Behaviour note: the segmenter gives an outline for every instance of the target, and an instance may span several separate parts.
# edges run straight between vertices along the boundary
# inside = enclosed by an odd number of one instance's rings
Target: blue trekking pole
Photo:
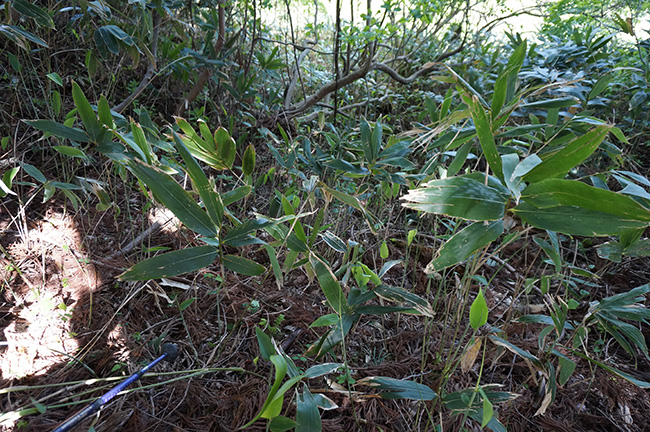
[[[96,400],[57,428],[52,432],[67,432],[83,420],[97,411],[119,393],[141,377],[162,360],[166,360],[170,363],[174,361],[178,354],[178,348],[175,344],[169,343],[164,343],[161,348],[161,355],[150,363],[109,391],[100,398]]]

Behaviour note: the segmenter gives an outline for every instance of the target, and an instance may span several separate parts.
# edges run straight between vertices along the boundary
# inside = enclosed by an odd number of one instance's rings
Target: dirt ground
[[[120,381],[155,358],[160,342],[174,342],[181,350],[174,364],[162,363],[90,419],[73,430],[120,431],[234,431],[252,419],[261,408],[272,379],[272,364],[261,359],[254,327],[264,325],[300,368],[315,364],[302,355],[323,331],[308,328],[317,317],[329,313],[317,283],[300,270],[290,272],[279,290],[272,276],[246,277],[228,273],[226,282],[221,286],[219,265],[172,280],[121,282],[116,277],[126,268],[146,256],[142,249],[182,247],[194,241],[165,214],[142,205],[136,198],[117,204],[130,210],[97,212],[91,204],[76,212],[60,198],[41,206],[36,198],[24,213],[12,199],[5,197],[0,208],[3,289],[0,310],[0,408],[3,431],[49,431]],[[507,352],[497,357],[497,347],[488,342],[482,382],[500,384],[502,390],[517,393],[520,397],[495,407],[496,414],[509,431],[650,431],[650,393],[576,358],[578,367],[545,414],[535,416],[544,396],[544,382],[534,375],[523,359]],[[381,376],[416,379],[436,389],[446,361],[435,357],[446,330],[442,321],[425,330],[421,317],[387,315],[363,318],[347,340],[347,358],[354,378]],[[367,388],[356,388],[365,394],[350,393],[339,384],[321,378],[310,381],[311,391],[326,395],[339,407],[322,413],[324,431],[397,431],[434,430],[430,419],[444,431],[481,430],[476,422],[453,416],[434,402],[383,400]],[[612,294],[649,282],[650,269],[647,261],[634,261],[616,269],[616,275],[598,282]],[[601,348],[609,362],[643,380],[650,381],[650,364],[641,356],[634,371],[633,362],[615,342]],[[520,324],[508,327],[508,338],[520,347],[536,352],[538,328]],[[479,372],[477,364],[466,372],[457,370],[448,384],[454,391],[474,386]],[[414,293],[426,290],[425,259],[407,271]],[[283,415],[295,415],[294,394],[287,394]],[[503,276],[485,296],[494,305]],[[243,251],[248,257],[264,264],[265,255],[253,250]],[[397,266],[388,275],[389,280],[404,277],[404,269]],[[265,422],[259,421],[247,430],[265,430]],[[162,228],[149,230],[156,222]],[[333,356],[325,361],[341,361]]]

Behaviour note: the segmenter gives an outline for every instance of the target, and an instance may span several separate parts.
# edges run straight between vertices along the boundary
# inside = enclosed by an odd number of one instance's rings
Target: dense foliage
[[[38,200],[62,203],[81,215],[90,209],[132,219],[129,208],[118,205],[118,192],[170,210],[183,227],[184,246],[171,251],[150,248],[128,255],[129,267],[120,274],[120,281],[149,281],[213,269],[225,294],[233,278],[253,277],[261,287],[266,279],[282,290],[286,281],[301,272],[330,310],[305,325],[313,339],[298,359],[276,341],[280,325],[264,318],[254,330],[259,357],[270,377],[258,415],[237,426],[248,427],[265,418],[269,430],[322,430],[321,413],[338,408],[313,382],[318,377],[334,376],[345,393],[413,401],[411,430],[441,430],[443,414],[461,429],[471,422],[496,431],[506,430],[510,419],[498,415],[499,408],[517,399],[520,388],[536,385],[541,397],[534,410],[543,416],[563,388],[570,385],[580,364],[593,366],[645,389],[650,386],[632,367],[649,361],[647,342],[649,280],[636,280],[633,289],[604,290],[607,276],[632,265],[647,266],[650,253],[650,153],[648,145],[650,89],[650,4],[643,2],[560,1],[528,10],[510,10],[506,1],[388,1],[375,11],[369,3],[343,17],[339,0],[330,20],[326,5],[283,2],[76,1],[69,5],[15,0],[3,2],[0,26],[0,135],[3,153],[0,198],[15,205],[17,220]],[[412,376],[353,376],[357,354],[350,344],[360,323],[400,314],[422,327],[421,374]],[[530,380],[500,389],[484,378],[492,359],[507,352],[530,367]],[[547,16],[537,35],[491,32],[503,20],[530,14]],[[511,333],[521,324],[536,331],[537,346],[520,346]],[[36,402],[3,414],[2,421],[24,417],[48,407]],[[610,359],[602,348],[613,340],[626,364]],[[471,383],[460,389],[453,379],[472,370]],[[443,325],[444,335],[429,349],[436,322]],[[437,363],[435,378],[423,371],[428,363]],[[420,255],[429,257],[426,269],[419,268]],[[179,305],[179,314],[193,302]]]

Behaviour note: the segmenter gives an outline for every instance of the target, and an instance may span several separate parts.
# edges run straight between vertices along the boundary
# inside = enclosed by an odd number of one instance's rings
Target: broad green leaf
[[[476,330],[480,327],[487,323],[488,315],[488,307],[485,299],[483,295],[482,289],[479,288],[479,291],[477,295],[470,308],[470,314],[469,318],[471,327]]]
[[[385,399],[402,399],[425,400],[433,400],[438,396],[430,387],[413,381],[396,379],[394,378],[370,376],[357,381],[357,385],[368,385],[381,391],[380,396]]]
[[[333,372],[340,368],[344,364],[340,363],[323,363],[311,367],[306,370],[304,374],[306,378],[310,379],[319,377]]]
[[[222,262],[226,268],[237,273],[250,276],[257,276],[262,274],[266,271],[265,267],[249,259],[234,255],[227,254],[222,257]]]
[[[256,156],[255,149],[252,144],[249,144],[244,153],[242,161],[242,171],[245,176],[249,176],[253,173],[255,166],[255,162]]]
[[[283,416],[278,416],[273,418],[272,418],[269,424],[269,428],[271,432],[283,432],[288,431],[292,429],[297,426],[299,426],[297,422],[287,417]]]
[[[250,194],[252,190],[252,187],[248,185],[244,186],[241,186],[231,191],[224,193],[222,197],[223,205],[225,207],[229,206],[229,205],[242,199]]]
[[[479,249],[488,245],[502,234],[504,230],[502,220],[497,220],[486,225],[482,222],[477,222],[465,228],[451,237],[438,251],[438,257],[433,260],[430,264],[435,270],[440,270],[457,264],[465,260]]]
[[[523,41],[514,51],[508,61],[506,68],[498,78],[495,83],[494,91],[491,103],[491,111],[496,115],[500,112],[504,104],[509,101],[514,93],[514,89],[519,71],[525,58],[527,45],[526,41]]]
[[[455,157],[449,165],[447,171],[447,176],[452,177],[456,175],[460,170],[464,164],[468,156],[470,151],[474,144],[472,141],[467,141],[469,142],[464,143],[456,153]]]
[[[470,178],[464,177],[453,177],[445,179],[430,181],[420,188],[412,190],[400,199],[408,201],[402,204],[406,207],[431,213],[448,215],[470,220],[494,220],[503,218],[508,197],[495,189]]]
[[[330,326],[334,325],[340,321],[340,316],[334,313],[328,314],[321,316],[315,320],[312,324],[310,324],[309,328],[318,327]]]
[[[91,138],[83,130],[66,126],[56,122],[48,120],[25,120],[26,123],[35,128],[59,137],[82,143],[90,142]]]
[[[331,248],[340,253],[344,253],[347,252],[347,246],[345,242],[337,236],[330,231],[325,231],[317,234],[323,238],[323,239]]]
[[[528,203],[523,202],[511,210],[524,221],[533,226],[539,228],[572,235],[591,236],[607,236],[620,234],[630,229],[645,227],[649,223],[632,220],[619,216],[573,206],[560,206],[548,208],[539,208]]]
[[[536,166],[523,177],[524,181],[531,183],[539,182],[551,178],[563,176],[572,168],[580,164],[594,152],[609,132],[612,126],[608,125],[600,125],[583,135],[574,139],[560,149],[548,154],[542,155],[543,162]]]
[[[434,312],[432,307],[427,300],[420,297],[401,288],[382,284],[375,287],[373,291],[376,295],[386,300],[398,303],[402,306],[410,308],[425,316],[434,317]]]
[[[269,358],[275,367],[275,380],[269,392],[266,400],[259,414],[255,418],[241,428],[243,429],[249,426],[261,417],[269,419],[278,416],[280,412],[282,404],[282,398],[278,399],[280,402],[278,407],[277,403],[273,404],[273,400],[281,386],[283,380],[286,375],[287,369],[288,367],[286,361],[282,355],[273,355]]]
[[[489,399],[481,387],[479,390],[482,396],[483,402],[483,409],[481,425],[482,429],[486,427],[492,419],[494,413],[493,406]]]
[[[228,168],[232,168],[232,165],[236,156],[235,149],[236,144],[234,140],[224,128],[220,127],[214,132],[214,140],[217,146],[217,151],[220,157],[224,164]]]
[[[25,0],[14,0],[9,4],[5,4],[5,8],[10,7],[16,10],[22,15],[32,18],[41,26],[47,27],[53,29],[55,28],[54,22],[46,9],[41,8],[35,5],[34,2]]]
[[[219,231],[205,211],[203,211],[189,194],[171,177],[161,170],[155,167],[147,165],[138,160],[130,160],[128,165],[138,179],[147,185],[151,190],[158,201],[166,207],[183,223],[189,228],[198,233],[206,237],[217,237]]]
[[[32,177],[36,180],[41,183],[45,183],[47,180],[43,173],[37,168],[34,166],[23,162],[22,167],[26,173]]]
[[[186,170],[199,194],[208,214],[216,226],[220,229],[222,224],[224,210],[224,206],[218,192],[214,190],[207,177],[176,132],[172,131],[175,145],[184,161]]]
[[[522,197],[526,202],[539,208],[549,208],[561,206],[574,206],[586,209],[619,216],[626,219],[634,221],[650,222],[650,210],[629,197],[613,192],[594,187],[578,181],[555,179],[552,179],[533,184],[524,190]]]
[[[84,159],[88,159],[87,155],[80,149],[75,147],[59,145],[51,147],[58,152],[64,155],[76,158]]]
[[[339,283],[330,267],[318,257],[314,254],[310,254],[309,261],[315,272],[322,290],[328,302],[337,314],[341,315],[347,306],[347,301]]]
[[[566,98],[561,98],[545,100],[538,101],[521,105],[522,108],[537,109],[547,109],[562,108],[571,106],[575,105],[579,103],[575,98],[571,97],[564,97]]]
[[[389,250],[387,244],[386,240],[382,241],[380,248],[380,257],[383,259],[387,259],[389,255]]]
[[[501,160],[497,149],[490,122],[488,116],[483,107],[477,98],[464,97],[465,101],[471,109],[471,113],[482,150],[487,162],[495,176],[503,180],[503,169]]]
[[[378,120],[375,124],[369,143],[370,145],[371,158],[370,158],[369,162],[375,162],[379,153],[381,147],[382,135],[382,130],[383,128],[381,122]]]
[[[561,386],[565,385],[570,377],[573,373],[576,367],[576,363],[571,360],[563,354],[554,348],[551,352],[559,358],[559,363],[560,367],[558,381]]]
[[[122,280],[143,280],[156,279],[175,276],[195,271],[208,266],[213,262],[218,254],[218,249],[211,246],[200,246],[176,251],[168,252],[163,254],[143,261],[135,265],[118,277]]]
[[[89,136],[92,140],[97,142],[100,136],[102,130],[95,113],[83,92],[77,83],[73,81],[73,88],[72,90],[74,102],[83,124]]]
[[[367,168],[360,166],[355,165],[342,159],[334,159],[323,164],[333,169],[360,176],[366,175],[370,172]]]
[[[606,73],[598,79],[598,80],[593,86],[588,96],[589,100],[593,99],[600,95],[607,87],[611,81],[612,81],[613,77],[610,73]]]
[[[272,355],[278,354],[272,342],[270,337],[262,330],[256,326],[255,329],[256,336],[260,349],[260,353],[263,359],[269,361]]]
[[[14,167],[3,173],[2,178],[0,181],[0,198],[4,197],[8,194],[15,195],[17,194],[11,190],[13,180],[18,172],[20,168],[18,167]]]
[[[110,107],[106,98],[102,93],[97,108],[99,120],[101,124],[107,127],[112,129],[114,126],[113,118]]]
[[[306,385],[303,385],[303,391],[297,395],[296,402],[296,418],[297,424],[295,430],[297,432],[319,432],[322,430],[322,426],[318,406],[313,396]]]
[[[143,157],[143,161],[150,165],[154,163],[153,151],[150,144],[146,138],[145,134],[140,124],[132,120],[131,125],[131,129],[133,137],[133,140],[139,150],[138,152],[141,157]]]
[[[3,35],[11,40],[18,45],[21,49],[28,50],[28,45],[24,42],[30,41],[46,48],[49,48],[48,44],[42,39],[29,32],[18,26],[0,24],[0,35]]]

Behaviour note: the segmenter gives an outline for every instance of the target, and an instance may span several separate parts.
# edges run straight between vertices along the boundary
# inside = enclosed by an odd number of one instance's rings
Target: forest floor
[[[110,209],[99,213],[91,202],[75,211],[62,197],[40,205],[40,195],[26,207],[7,197],[0,208],[3,289],[0,307],[0,412],[4,413],[2,431],[49,431],[119,382],[155,358],[160,341],[177,343],[181,352],[173,364],[163,363],[102,409],[101,413],[74,430],[119,431],[234,431],[252,419],[260,410],[272,381],[272,365],[261,358],[254,327],[264,327],[301,368],[313,365],[303,354],[323,330],[308,328],[315,319],[329,312],[317,282],[300,269],[287,273],[280,289],[272,276],[246,277],[227,272],[223,285],[219,265],[183,277],[143,282],[121,282],[116,276],[143,257],[143,249],[185,247],[195,241],[165,213],[145,204],[133,191]],[[650,393],[576,358],[578,367],[544,415],[535,415],[544,397],[544,381],[518,356],[497,351],[497,346],[487,343],[481,384],[498,383],[501,390],[517,393],[518,398],[495,407],[495,413],[509,431],[650,431]],[[422,317],[395,314],[363,318],[346,341],[346,357],[354,379],[376,375],[418,380],[435,389],[446,363],[439,345],[457,343],[446,332],[445,323],[432,320],[426,328]],[[319,378],[310,382],[311,391],[325,394],[339,406],[322,414],[324,431],[394,431],[435,430],[430,420],[446,431],[480,430],[480,425],[441,409],[433,402],[383,400],[366,388],[359,394],[345,383]],[[597,266],[609,266],[597,284],[600,298],[626,291],[650,281],[649,260],[634,260],[616,265],[602,261],[592,252]],[[534,259],[518,255],[492,282],[486,296],[493,320],[506,313],[500,301],[512,280],[527,274]],[[399,265],[390,270],[385,279],[427,296],[429,280],[423,271],[430,258],[426,252],[410,257],[406,269]],[[636,363],[614,342],[602,346],[602,359],[640,379],[650,382],[650,362],[640,356]],[[535,353],[540,325],[514,323],[507,327],[508,338],[518,346]],[[459,367],[447,386],[454,391],[474,386],[479,373],[480,361],[464,373]],[[265,253],[243,249],[244,256],[268,265]],[[296,412],[289,393],[282,412],[291,418]],[[143,232],[149,233],[131,250],[124,248]],[[401,248],[390,248],[391,259],[403,259]],[[434,250],[435,245],[420,239],[421,250]],[[265,422],[259,421],[247,430],[265,430]],[[448,298],[438,306],[444,308],[457,299]]]

